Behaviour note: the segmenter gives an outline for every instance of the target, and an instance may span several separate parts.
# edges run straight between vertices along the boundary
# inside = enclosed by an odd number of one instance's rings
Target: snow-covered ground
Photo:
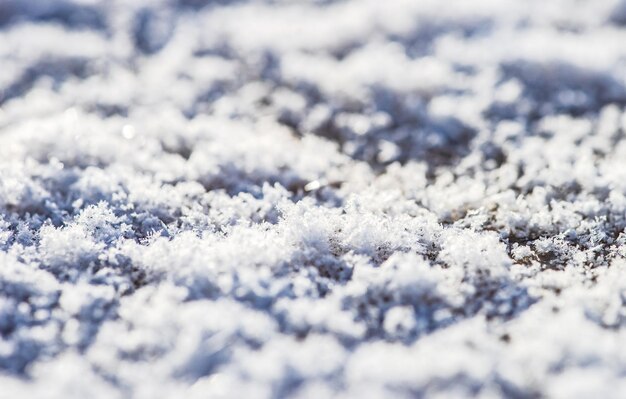
[[[418,0],[274,1],[164,0],[160,1],[0,0],[0,399],[19,398],[405,398],[624,398],[626,383],[626,2],[607,0]]]

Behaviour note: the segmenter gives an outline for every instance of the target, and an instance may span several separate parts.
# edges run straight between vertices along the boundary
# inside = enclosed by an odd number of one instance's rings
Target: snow
[[[626,2],[614,0],[499,1],[319,0],[158,0],[154,1],[0,0],[0,398],[364,398],[403,397],[620,398],[626,390],[626,70]]]

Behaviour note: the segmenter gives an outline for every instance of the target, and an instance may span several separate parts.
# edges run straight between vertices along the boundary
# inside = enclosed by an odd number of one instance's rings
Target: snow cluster
[[[451,0],[248,0],[1,0],[0,5],[0,398],[455,398],[620,398],[626,390],[626,4],[624,0]]]

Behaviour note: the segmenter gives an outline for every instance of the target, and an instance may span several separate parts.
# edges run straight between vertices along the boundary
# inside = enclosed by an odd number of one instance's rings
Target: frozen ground
[[[0,399],[19,398],[431,398],[619,398],[626,390],[626,5],[611,1],[473,1],[363,0],[341,1],[171,1],[0,0]]]

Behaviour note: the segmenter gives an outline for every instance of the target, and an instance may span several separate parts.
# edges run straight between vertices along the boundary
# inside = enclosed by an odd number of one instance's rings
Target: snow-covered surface
[[[0,398],[401,398],[406,397],[619,398],[626,390],[626,2],[592,0],[550,1],[461,0],[243,1],[180,0],[176,1],[0,0]]]

